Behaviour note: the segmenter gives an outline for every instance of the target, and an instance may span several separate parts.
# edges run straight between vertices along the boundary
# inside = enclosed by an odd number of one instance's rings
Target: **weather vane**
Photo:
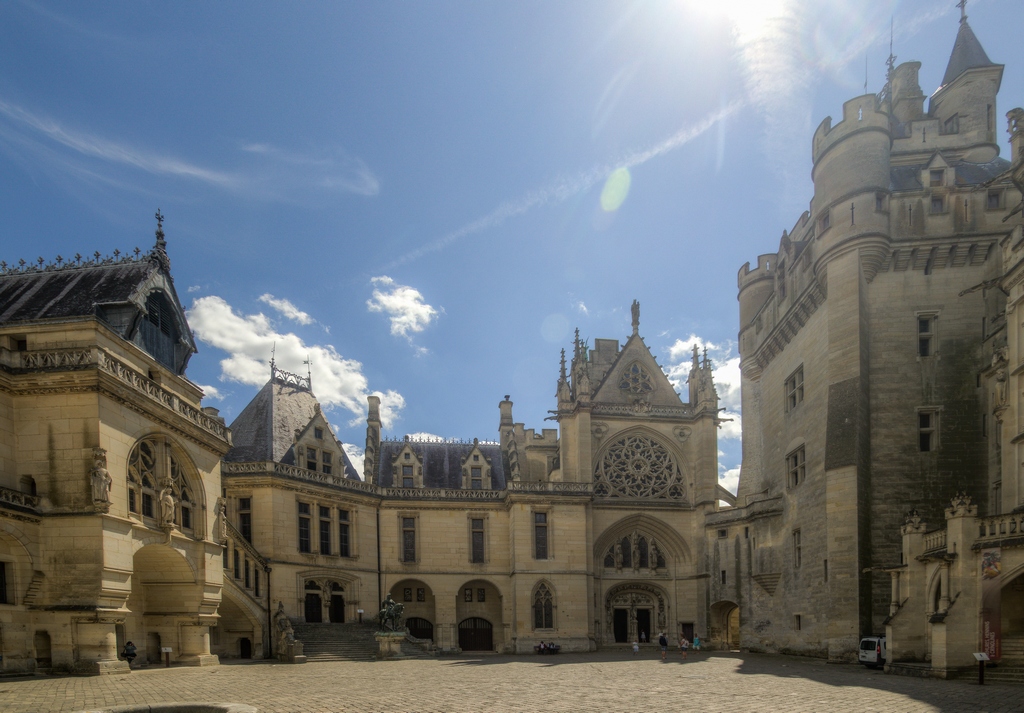
[[[961,23],[965,22],[967,18],[966,9],[967,0],[960,0],[957,4],[961,11]]]

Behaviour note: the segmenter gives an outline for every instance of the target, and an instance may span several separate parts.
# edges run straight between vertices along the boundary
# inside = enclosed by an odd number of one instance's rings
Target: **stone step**
[[[362,660],[375,659],[378,651],[378,644],[374,636],[376,629],[376,625],[367,623],[361,624],[297,624],[293,626],[295,638],[302,643],[307,660],[320,662],[327,661]],[[403,657],[412,658],[424,658],[430,656],[423,649],[403,640],[401,647]]]

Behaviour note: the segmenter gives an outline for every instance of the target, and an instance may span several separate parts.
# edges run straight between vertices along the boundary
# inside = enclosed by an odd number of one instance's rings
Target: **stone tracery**
[[[622,374],[620,379],[619,388],[635,394],[644,394],[652,392],[654,388],[653,382],[649,373],[637,362],[633,362]]]
[[[594,493],[598,496],[640,498],[684,498],[684,490],[680,472],[674,458],[662,444],[644,435],[634,434],[622,437],[613,443],[604,454],[596,468]]]

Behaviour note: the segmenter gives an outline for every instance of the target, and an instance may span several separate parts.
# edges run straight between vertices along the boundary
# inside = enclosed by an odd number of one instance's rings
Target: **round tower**
[[[777,253],[758,255],[756,268],[751,269],[749,261],[740,268],[738,275],[738,292],[740,323],[740,331],[749,326],[757,313],[765,303],[774,290],[774,278],[777,259]]]

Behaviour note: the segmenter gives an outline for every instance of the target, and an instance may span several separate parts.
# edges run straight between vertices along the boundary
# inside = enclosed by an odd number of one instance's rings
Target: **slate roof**
[[[987,163],[972,163],[964,161],[953,161],[949,163],[955,173],[955,186],[973,186],[982,184],[997,177],[1006,171],[1010,165],[1009,161],[998,157]],[[918,165],[908,166],[893,166],[890,171],[890,189],[894,191],[914,191],[923,189],[921,178],[922,172],[927,168],[927,162]]]
[[[508,469],[499,444],[463,442],[382,441],[380,445],[378,484],[385,487],[395,487],[392,471],[392,463],[408,444],[423,463],[423,488],[436,488],[461,489],[463,477],[462,472],[463,461],[477,448],[491,467],[491,490],[504,490],[506,486]]]
[[[230,462],[249,462],[272,461],[290,465],[295,465],[295,455],[293,447],[295,430],[304,430],[316,414],[319,402],[310,390],[288,383],[276,377],[268,381],[231,424],[233,446],[223,459]],[[359,474],[343,450],[339,456],[344,465],[345,478],[359,480]]]
[[[97,315],[99,306],[128,303],[131,296],[152,272],[160,269],[156,263],[147,259],[138,260],[129,259],[109,264],[33,269],[0,273],[0,323]]]
[[[942,86],[948,85],[968,69],[992,66],[998,66],[990,60],[973,31],[965,19],[962,19],[960,26],[948,64],[942,82]]]

